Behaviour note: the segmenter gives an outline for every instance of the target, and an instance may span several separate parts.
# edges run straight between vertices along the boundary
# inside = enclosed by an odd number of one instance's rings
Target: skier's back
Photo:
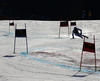
[[[74,40],[74,33],[77,37],[78,36],[82,38],[84,37],[89,38],[87,36],[83,35],[82,34],[82,30],[76,27],[74,27],[74,29],[72,33],[72,36]]]

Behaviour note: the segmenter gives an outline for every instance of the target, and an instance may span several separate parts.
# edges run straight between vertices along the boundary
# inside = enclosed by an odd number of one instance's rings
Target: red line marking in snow
[[[94,62],[95,59],[84,59],[84,61],[90,62]],[[100,62],[100,59],[96,59],[97,62]]]
[[[37,52],[30,52],[30,54],[38,53],[42,53],[51,54],[82,54],[80,53],[61,53],[49,52],[45,52],[39,51]],[[83,53],[86,54],[90,54],[88,53]]]

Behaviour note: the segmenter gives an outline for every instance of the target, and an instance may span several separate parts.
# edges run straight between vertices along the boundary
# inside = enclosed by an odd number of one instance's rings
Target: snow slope
[[[83,30],[83,34],[89,36],[89,39],[86,39],[86,41],[93,42],[93,35],[95,35],[96,39],[96,43],[97,63],[97,72],[94,71],[94,61],[90,59],[94,59],[94,55],[92,53],[84,52],[84,55],[82,67],[82,71],[79,72],[80,66],[81,53],[82,51],[83,39],[79,38],[71,39],[70,36],[67,35],[67,28],[62,28],[61,31],[61,38],[58,38],[59,28],[59,21],[31,21],[16,20],[15,23],[17,23],[17,28],[24,28],[24,24],[25,22],[27,27],[28,43],[28,48],[29,53],[27,55],[26,50],[26,42],[25,38],[17,38],[16,41],[16,54],[13,54],[14,50],[14,32],[15,34],[14,28],[15,30],[14,26],[10,27],[10,35],[9,32],[9,21],[0,21],[0,81],[76,81],[99,81],[100,77],[100,54],[100,30],[99,25],[100,27],[100,22],[99,20],[87,21],[76,21],[77,23],[77,27],[81,28]],[[71,31],[73,28],[74,27],[71,27]]]

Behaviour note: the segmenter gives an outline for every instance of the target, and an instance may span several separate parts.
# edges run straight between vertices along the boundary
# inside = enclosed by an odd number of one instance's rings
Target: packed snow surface
[[[82,52],[84,53],[83,58],[82,70],[80,72],[80,63],[83,45],[83,39],[80,38],[75,36],[75,39],[72,39],[72,36],[71,36],[74,25],[69,27],[70,35],[68,35],[68,27],[65,27],[61,28],[61,32],[60,37],[59,39],[59,31],[60,21],[40,21],[36,20],[32,21],[33,20],[28,21],[22,20],[17,20],[13,22],[16,24],[17,24],[17,29],[24,29],[25,27],[25,22],[26,24],[27,35],[28,45],[28,53],[27,55],[26,44],[26,38],[16,38],[16,42],[15,55],[14,52],[14,45],[15,31],[15,27],[13,26],[9,26],[9,23],[14,21],[0,21],[0,81],[99,81],[100,79],[100,22],[99,20],[81,21],[76,21],[77,27],[81,29],[82,29],[83,34],[89,37],[89,39],[84,40],[88,42],[94,43],[94,35],[95,37],[95,43],[97,67],[97,71],[95,73],[94,53],[86,52]]]

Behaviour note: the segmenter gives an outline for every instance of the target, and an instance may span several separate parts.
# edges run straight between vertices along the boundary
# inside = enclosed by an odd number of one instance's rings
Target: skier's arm
[[[77,28],[80,32],[80,34],[82,34],[82,30],[78,28]]]

